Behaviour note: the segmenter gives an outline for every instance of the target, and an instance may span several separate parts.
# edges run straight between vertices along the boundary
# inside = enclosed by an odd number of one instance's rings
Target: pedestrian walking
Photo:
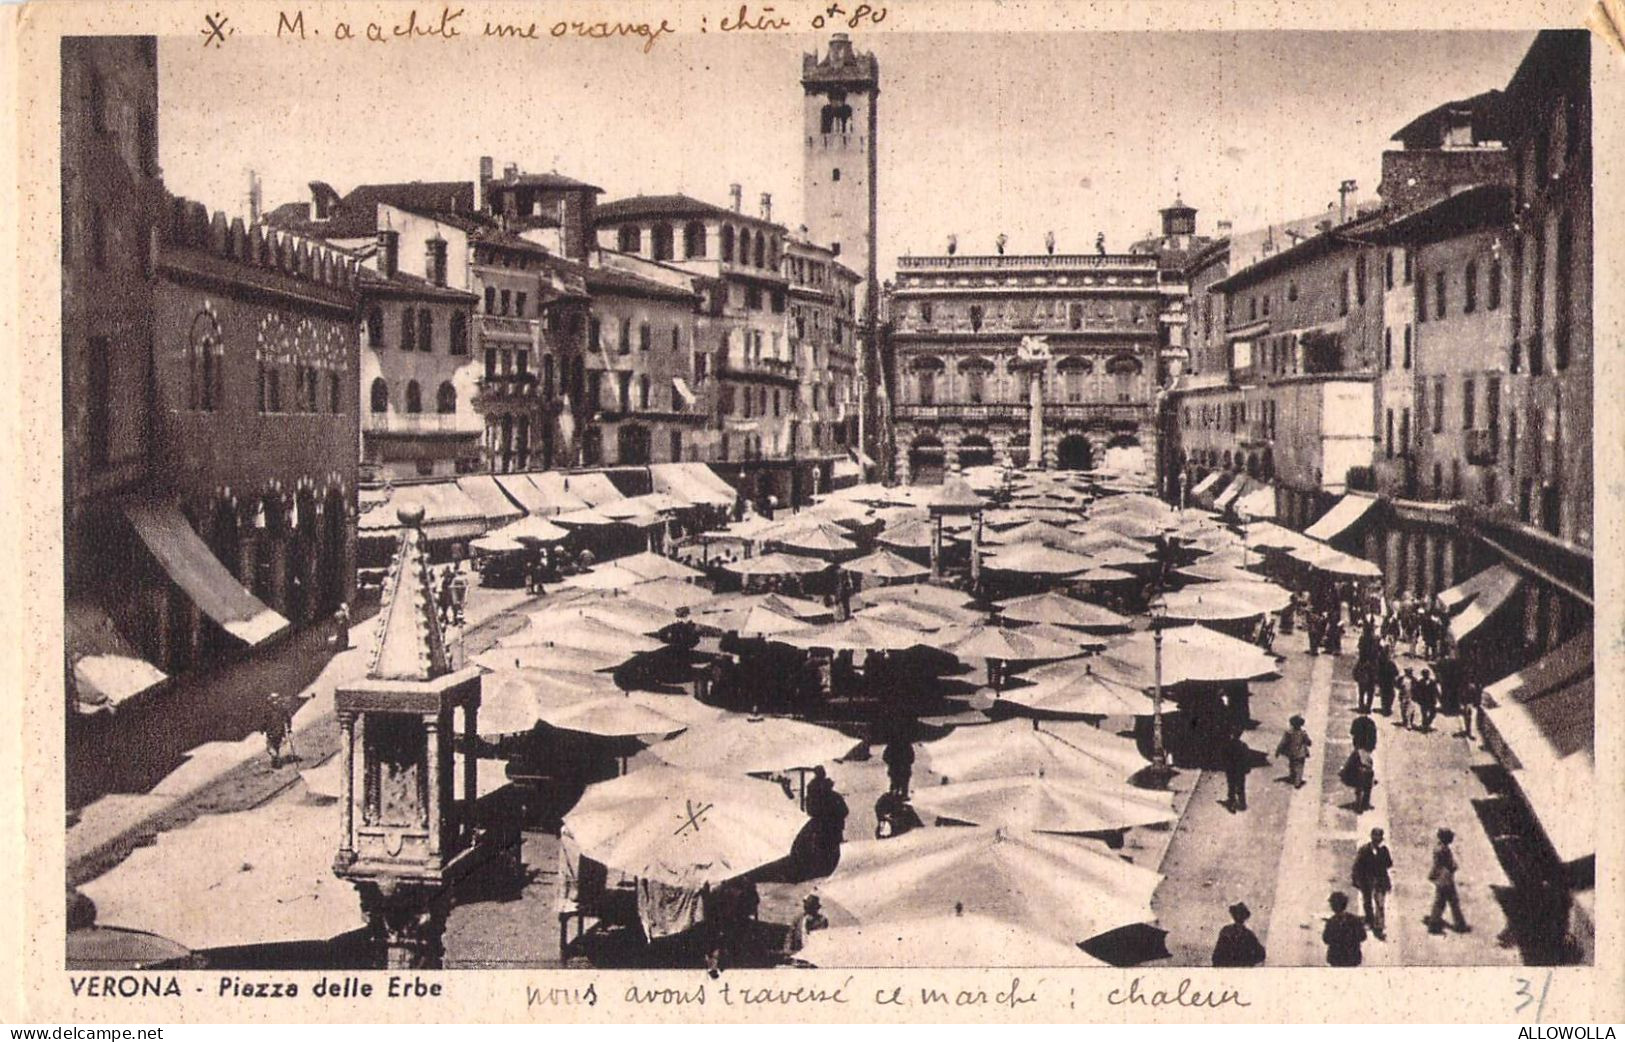
[[[1354,791],[1355,796],[1353,806],[1354,812],[1359,813],[1371,810],[1371,793],[1375,784],[1374,759],[1372,751],[1356,747],[1346,760],[1341,773],[1341,780]]]
[[[347,602],[341,602],[333,615],[334,634],[333,639],[333,645],[336,651],[344,651],[350,647],[350,635],[351,617]]]
[[[1378,733],[1376,724],[1370,715],[1358,715],[1351,721],[1349,732],[1352,744],[1355,749],[1362,749],[1368,752],[1374,753],[1378,740]]]
[[[1432,909],[1424,921],[1432,934],[1442,934],[1445,928],[1443,914],[1447,906],[1452,914],[1454,928],[1459,932],[1468,932],[1470,928],[1466,921],[1461,908],[1456,880],[1457,864],[1452,848],[1454,833],[1450,828],[1440,828],[1436,834],[1438,843],[1433,852],[1433,858],[1428,880],[1434,885],[1435,895]]]
[[[1392,716],[1394,701],[1399,683],[1399,670],[1393,659],[1391,646],[1386,645],[1381,649],[1378,671],[1378,689],[1381,706],[1380,711],[1386,716]]]
[[[1473,728],[1476,716],[1482,729],[1482,713],[1483,691],[1482,686],[1475,681],[1469,680],[1463,684],[1460,702],[1460,713],[1462,721],[1462,728],[1459,734],[1472,740],[1475,736]]]
[[[1262,964],[1267,956],[1266,949],[1246,924],[1250,917],[1250,910],[1245,903],[1239,902],[1228,907],[1232,922],[1221,928],[1212,956],[1212,965],[1217,968],[1234,967],[1254,967]]]
[[[1309,756],[1313,741],[1311,737],[1304,729],[1304,718],[1297,715],[1290,717],[1289,728],[1283,735],[1276,749],[1276,757],[1286,757],[1289,767],[1288,779],[1294,788],[1302,788],[1304,784],[1304,766]]]
[[[1385,834],[1382,828],[1373,828],[1370,834],[1370,841],[1359,848],[1353,864],[1352,881],[1362,898],[1365,921],[1373,936],[1380,941],[1385,939],[1386,924],[1385,915],[1386,898],[1392,888],[1391,875],[1393,864],[1391,850],[1385,845]]]
[[[291,735],[292,729],[292,712],[278,693],[273,692],[267,697],[262,728],[265,736],[268,755],[273,769],[279,769],[283,763],[283,752],[286,745],[289,760],[295,758]]]
[[[1247,811],[1246,790],[1247,775],[1251,767],[1253,751],[1245,742],[1240,728],[1231,730],[1231,736],[1224,746],[1222,752],[1223,765],[1227,782],[1226,807],[1233,813]]]
[[[1424,668],[1418,681],[1414,686],[1413,698],[1420,712],[1420,729],[1424,732],[1431,732],[1433,722],[1437,714],[1439,698],[1439,688],[1430,671]]]
[[[1412,722],[1415,714],[1414,699],[1417,680],[1411,667],[1406,667],[1399,680],[1398,693],[1401,722],[1402,726],[1408,730],[1412,728]]]
[[[1338,967],[1355,967],[1361,964],[1361,947],[1367,936],[1365,925],[1360,918],[1347,911],[1349,897],[1341,891],[1335,891],[1330,895],[1329,902],[1332,914],[1326,921],[1323,930],[1323,941],[1326,945],[1328,965]]]
[[[1357,710],[1362,713],[1371,713],[1379,684],[1380,663],[1377,656],[1381,652],[1374,652],[1369,658],[1362,654],[1353,672],[1353,676],[1357,689]]]
[[[912,770],[915,760],[915,753],[912,743],[902,738],[895,738],[884,747],[882,758],[887,768],[890,791],[906,799],[909,793]]]

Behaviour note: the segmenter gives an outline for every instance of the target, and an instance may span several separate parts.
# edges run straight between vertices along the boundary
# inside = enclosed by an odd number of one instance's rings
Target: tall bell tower
[[[879,63],[873,54],[855,52],[846,33],[832,34],[826,55],[804,54],[802,76],[804,92],[804,220],[813,241],[837,250],[839,262],[862,277],[854,303],[860,344],[859,377],[864,389],[861,410],[867,421],[861,440],[864,449],[877,458],[890,458],[876,449],[887,414],[877,338],[878,283],[876,250]]]

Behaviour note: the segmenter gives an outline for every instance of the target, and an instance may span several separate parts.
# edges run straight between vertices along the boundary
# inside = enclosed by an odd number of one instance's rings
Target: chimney
[[[735,183],[729,187],[731,208],[735,213],[742,212],[742,185]]]
[[[377,241],[377,269],[385,278],[393,278],[398,272],[398,255],[399,233],[390,229],[379,229]]]
[[[489,200],[488,193],[489,185],[494,177],[494,159],[490,156],[481,156],[479,162],[479,174],[475,207],[476,211],[484,211],[489,209]]]
[[[1217,234],[1221,237],[1229,236],[1232,231],[1233,225],[1230,220],[1221,220],[1216,223]]]
[[[772,217],[772,198],[770,193],[764,192],[760,196],[760,217],[765,221],[771,221]]]
[[[504,179],[511,181],[517,179],[519,172],[519,166],[515,163],[510,163],[505,165],[504,170]]]
[[[428,240],[426,251],[426,272],[430,280],[437,286],[444,287],[447,283],[447,267],[448,245],[446,240],[438,234]]]
[[[250,170],[249,202],[250,214],[250,226],[260,223],[262,204],[262,184],[257,172]]]

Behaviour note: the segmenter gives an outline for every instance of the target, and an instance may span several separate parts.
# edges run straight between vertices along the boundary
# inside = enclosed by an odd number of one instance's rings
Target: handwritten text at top
[[[483,20],[469,14],[468,7],[444,5],[436,12],[411,11],[403,18],[363,23],[341,19],[322,25],[300,8],[279,10],[275,36],[285,40],[326,40],[383,44],[398,40],[453,40],[461,38],[539,41],[573,39],[589,40],[640,39],[647,54],[659,40],[684,28],[681,21],[663,17],[658,20],[610,20],[588,21],[566,19],[519,22]],[[786,13],[772,6],[753,7],[743,3],[714,20],[703,13],[692,27],[702,33],[762,33],[819,30],[840,27],[855,29],[880,24],[887,16],[887,8],[858,2],[849,9],[839,4],[828,4],[807,15]]]

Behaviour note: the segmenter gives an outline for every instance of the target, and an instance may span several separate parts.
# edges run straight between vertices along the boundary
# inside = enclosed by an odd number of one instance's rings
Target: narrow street
[[[1349,880],[1354,856],[1372,828],[1383,827],[1394,856],[1394,888],[1387,905],[1388,941],[1367,940],[1363,954],[1370,965],[1518,965],[1520,961],[1499,896],[1511,888],[1478,811],[1481,804],[1494,798],[1481,771],[1494,761],[1478,744],[1457,735],[1460,718],[1439,716],[1431,733],[1408,730],[1380,714],[1373,810],[1356,816],[1351,791],[1338,778],[1351,747],[1348,730],[1356,705],[1352,651],[1336,657],[1307,655],[1307,639],[1300,631],[1277,640],[1276,649],[1287,653],[1280,680],[1258,685],[1251,705],[1259,726],[1247,734],[1249,746],[1271,755],[1292,714],[1302,714],[1315,745],[1302,790],[1287,785],[1285,761],[1275,760],[1249,775],[1248,812],[1231,815],[1223,805],[1227,785],[1221,771],[1205,771],[1161,867],[1166,876],[1155,903],[1174,964],[1206,965],[1230,903],[1245,901],[1253,912],[1250,924],[1266,947],[1270,966],[1323,966],[1325,954],[1320,932],[1331,891],[1344,890],[1357,912],[1360,898]],[[1431,935],[1421,921],[1431,907],[1433,888],[1426,878],[1438,827],[1454,830],[1462,905],[1472,932]],[[1422,664],[1401,658],[1400,667]]]

